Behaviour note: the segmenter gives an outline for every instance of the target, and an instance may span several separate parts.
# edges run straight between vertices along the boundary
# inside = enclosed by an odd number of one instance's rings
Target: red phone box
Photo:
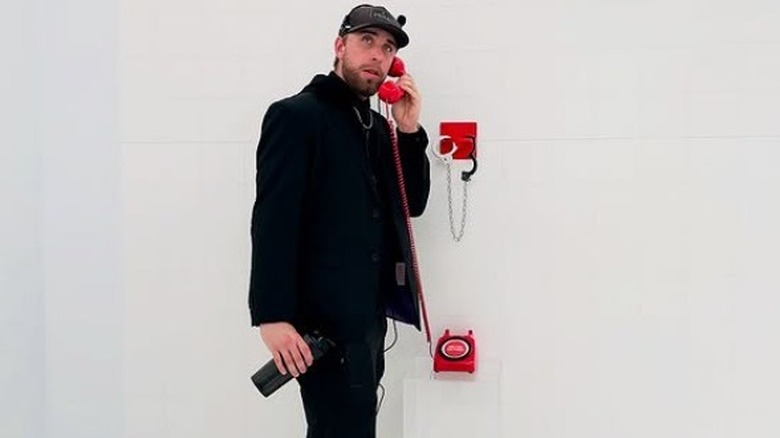
[[[476,369],[477,354],[475,341],[472,330],[469,330],[467,335],[460,336],[456,335],[451,335],[449,329],[446,329],[444,333],[438,340],[434,359],[434,372],[461,372],[474,373]]]
[[[443,155],[450,153],[453,148],[453,143],[457,148],[452,156],[453,159],[466,160],[470,159],[472,154],[476,158],[477,153],[476,148],[477,126],[477,122],[440,122],[440,132],[441,138],[439,148],[440,153]]]

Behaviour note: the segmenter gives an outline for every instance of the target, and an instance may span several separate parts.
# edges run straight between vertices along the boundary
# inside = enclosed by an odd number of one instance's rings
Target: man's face
[[[376,93],[378,89],[385,79],[393,59],[397,51],[397,46],[391,34],[378,28],[367,28],[337,38],[335,42],[335,50],[338,61],[335,71],[359,96],[368,97]]]

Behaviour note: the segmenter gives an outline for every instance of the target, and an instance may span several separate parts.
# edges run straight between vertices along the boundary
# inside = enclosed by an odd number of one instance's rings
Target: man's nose
[[[384,60],[384,52],[382,48],[383,47],[376,46],[371,49],[371,52],[372,60]]]

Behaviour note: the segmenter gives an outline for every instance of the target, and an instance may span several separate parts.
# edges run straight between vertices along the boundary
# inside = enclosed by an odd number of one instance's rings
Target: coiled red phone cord
[[[401,158],[395,126],[390,116],[389,105],[385,105],[392,144],[393,154],[404,216],[405,218],[410,245],[412,261],[412,267],[418,290],[418,297],[420,302],[427,343],[431,346],[431,333],[428,316],[423,293],[423,289],[417,257],[416,248],[411,220],[409,204],[406,189]]]

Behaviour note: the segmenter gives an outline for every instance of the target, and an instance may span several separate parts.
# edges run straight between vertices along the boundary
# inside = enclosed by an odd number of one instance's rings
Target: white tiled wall
[[[770,437],[780,433],[774,410],[780,385],[775,313],[780,282],[774,272],[780,245],[780,182],[775,171],[780,152],[780,3],[760,0],[715,3],[696,0],[651,2],[396,1],[387,6],[407,15],[412,44],[402,53],[424,94],[424,123],[435,140],[440,120],[478,120],[480,168],[470,188],[469,218],[465,240],[456,246],[448,235],[444,166],[434,161],[432,197],[427,214],[415,223],[433,328],[465,320],[476,330],[482,354],[502,361],[502,428],[506,437]],[[249,322],[245,304],[249,257],[248,228],[253,191],[254,150],[261,118],[269,102],[298,91],[314,73],[328,71],[332,60],[332,40],[349,2],[164,1],[122,1],[120,52],[120,125],[122,152],[125,299],[124,312],[124,409],[127,437],[302,436],[303,418],[293,385],[266,401],[250,385],[248,376],[268,358]],[[402,327],[400,345],[390,353],[385,402],[379,420],[381,437],[401,435],[403,375],[425,348],[419,335]]]

